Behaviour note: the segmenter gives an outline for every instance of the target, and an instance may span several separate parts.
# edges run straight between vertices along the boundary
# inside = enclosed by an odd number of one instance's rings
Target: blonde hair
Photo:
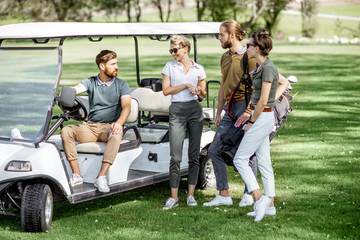
[[[187,47],[188,49],[188,55],[190,52],[191,48],[191,44],[190,42],[185,36],[181,35],[173,35],[170,41],[170,44],[177,45],[179,45],[184,48]]]
[[[227,20],[223,22],[222,21],[221,26],[225,28],[229,35],[230,34],[235,33],[236,38],[240,41],[242,41],[244,36],[246,35],[246,31],[242,30],[240,25],[237,21],[233,20]]]

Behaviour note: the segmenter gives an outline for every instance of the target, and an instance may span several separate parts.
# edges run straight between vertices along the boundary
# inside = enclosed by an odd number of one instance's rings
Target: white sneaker
[[[192,195],[189,195],[187,199],[187,205],[190,206],[197,206],[197,203],[195,199]]]
[[[174,207],[177,207],[178,205],[178,200],[174,200],[176,199],[169,197],[171,198],[168,198],[164,206],[163,205],[163,210],[168,210]]]
[[[269,207],[265,213],[265,216],[275,216],[276,214],[276,208],[274,205],[273,207]],[[255,217],[255,211],[251,211],[253,212],[248,212],[247,215],[250,216]]]
[[[253,221],[257,222],[261,221],[265,215],[266,211],[268,210],[269,206],[270,205],[272,200],[268,197],[263,195],[260,199],[256,201],[254,205],[255,215],[255,220]]]
[[[96,180],[94,186],[95,184],[95,188],[96,186],[100,192],[106,193],[110,191],[110,190],[107,183],[106,176],[99,176]]]
[[[244,194],[240,202],[239,203],[239,207],[251,206],[254,202],[254,200],[252,196],[253,195],[248,194]]]
[[[218,194],[212,201],[203,203],[203,206],[212,207],[212,206],[229,205],[233,205],[233,202],[231,197],[230,196],[228,197],[224,197]]]
[[[72,187],[73,187],[77,185],[83,184],[83,179],[80,175],[73,173],[71,177],[70,178],[70,183]]]

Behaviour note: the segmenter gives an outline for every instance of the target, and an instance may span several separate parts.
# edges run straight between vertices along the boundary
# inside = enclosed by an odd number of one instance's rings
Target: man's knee
[[[108,136],[108,142],[115,142],[120,144],[120,143],[122,140],[122,135],[120,134],[110,133]]]
[[[73,136],[73,129],[71,125],[63,127],[61,131],[61,135],[62,139],[66,139],[74,137]]]

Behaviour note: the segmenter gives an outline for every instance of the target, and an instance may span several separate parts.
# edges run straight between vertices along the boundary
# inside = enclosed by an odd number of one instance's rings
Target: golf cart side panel
[[[159,143],[155,144],[151,143],[143,143],[141,144],[143,151],[141,155],[131,164],[130,169],[133,170],[148,171],[162,173],[169,173],[170,157],[170,153],[169,148],[170,150],[169,141],[164,143]],[[181,168],[188,168],[188,139],[185,139],[183,146],[183,156],[181,164]]]
[[[35,177],[33,176],[44,176],[44,178],[53,179],[60,185],[64,192],[65,197],[71,194],[67,175],[65,171],[61,157],[58,150],[55,145],[47,143],[41,143],[39,148],[35,148],[33,144],[16,144],[0,141],[0,151],[5,153],[6,149],[8,149],[8,154],[1,155],[0,164],[0,183],[10,182],[16,179],[30,179]],[[28,161],[31,165],[31,171],[24,172],[16,171],[7,171],[5,170],[9,163],[14,160],[21,161]]]
[[[141,146],[136,148],[124,151],[118,153],[113,164],[111,166],[106,174],[107,181],[109,185],[110,185],[126,181],[128,178],[128,171],[131,164],[141,153],[143,150]],[[80,169],[84,179],[84,182],[94,184],[97,176],[101,168],[103,156],[102,154],[78,153],[78,161]],[[69,162],[65,160],[65,167],[68,174],[70,176],[72,172]],[[62,155],[64,159],[66,159],[65,153],[62,151]]]

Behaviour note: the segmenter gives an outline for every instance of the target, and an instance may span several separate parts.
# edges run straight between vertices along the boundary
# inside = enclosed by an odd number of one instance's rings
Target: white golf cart
[[[194,58],[197,62],[197,35],[214,35],[218,33],[220,23],[210,22],[200,22],[196,23],[28,23],[0,26],[0,208],[0,214],[20,216],[23,229],[27,231],[47,231],[51,225],[53,213],[53,202],[67,199],[71,203],[77,203],[168,180],[169,172],[168,108],[171,100],[161,93],[161,79],[152,78],[140,79],[140,70],[138,48],[138,38],[142,37],[157,41],[167,41],[172,34],[182,34],[193,38]],[[80,169],[84,178],[84,184],[74,187],[69,185],[69,177],[72,172],[64,154],[60,135],[55,133],[64,122],[70,119],[81,121],[87,120],[87,96],[76,96],[71,88],[63,87],[61,97],[57,97],[58,87],[61,80],[63,43],[67,38],[87,38],[91,41],[100,41],[106,37],[133,37],[135,45],[136,76],[139,87],[132,89],[132,109],[120,148],[115,161],[106,174],[110,189],[110,193],[100,193],[94,186],[94,182],[101,165],[102,155],[107,143],[77,143]],[[214,184],[214,178],[211,161],[206,152],[215,134],[208,126],[203,128],[200,153],[201,167],[199,184],[201,188]],[[188,143],[186,138],[184,145],[184,151],[181,172],[183,176],[187,175],[188,161],[187,157]],[[204,109],[204,117],[207,124],[211,122],[214,115],[214,108]],[[61,107],[62,113],[55,117],[54,108],[57,104]],[[45,46],[50,41],[58,41],[57,46]],[[206,100],[209,108],[209,99]]]

